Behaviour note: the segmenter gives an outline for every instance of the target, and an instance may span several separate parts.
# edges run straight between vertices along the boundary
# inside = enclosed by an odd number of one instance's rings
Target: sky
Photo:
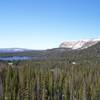
[[[100,0],[0,0],[0,48],[20,48],[39,49],[47,49],[59,47],[57,46],[64,41],[71,40],[76,40],[92,38],[100,38]]]

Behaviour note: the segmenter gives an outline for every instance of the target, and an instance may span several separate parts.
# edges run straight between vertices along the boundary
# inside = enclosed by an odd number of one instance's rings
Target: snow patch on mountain
[[[61,43],[59,47],[61,48],[65,48],[76,49],[84,49],[96,44],[99,42],[100,42],[100,38],[95,38],[97,39],[89,39],[76,41],[68,41]]]
[[[16,48],[1,48],[0,51],[0,53],[8,53],[19,52],[30,51],[29,49]]]

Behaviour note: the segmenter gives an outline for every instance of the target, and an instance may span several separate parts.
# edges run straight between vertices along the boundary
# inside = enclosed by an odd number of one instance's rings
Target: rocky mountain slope
[[[59,47],[61,48],[65,48],[76,49],[84,49],[96,44],[99,42],[100,42],[100,39],[88,39],[86,40],[73,41],[68,41],[61,43]]]

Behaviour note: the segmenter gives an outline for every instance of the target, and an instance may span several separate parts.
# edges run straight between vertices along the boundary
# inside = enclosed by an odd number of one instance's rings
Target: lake
[[[0,57],[0,60],[4,61],[8,61],[19,60],[31,60],[32,58],[33,57],[23,56],[15,56],[11,57]]]

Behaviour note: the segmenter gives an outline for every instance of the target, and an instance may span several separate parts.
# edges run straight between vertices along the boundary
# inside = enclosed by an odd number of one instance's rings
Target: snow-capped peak
[[[100,41],[100,38],[96,38],[94,39],[92,40],[94,41]]]
[[[15,48],[11,50],[13,50],[13,51],[17,52],[21,52],[25,51],[25,49]]]
[[[100,38],[95,38],[97,39],[88,39],[75,41],[68,41],[61,43],[59,47],[61,48],[65,48],[78,49],[84,49],[96,44],[99,42],[100,42]]]
[[[8,53],[19,52],[30,51],[29,49],[16,48],[1,48],[0,51],[0,53]]]

